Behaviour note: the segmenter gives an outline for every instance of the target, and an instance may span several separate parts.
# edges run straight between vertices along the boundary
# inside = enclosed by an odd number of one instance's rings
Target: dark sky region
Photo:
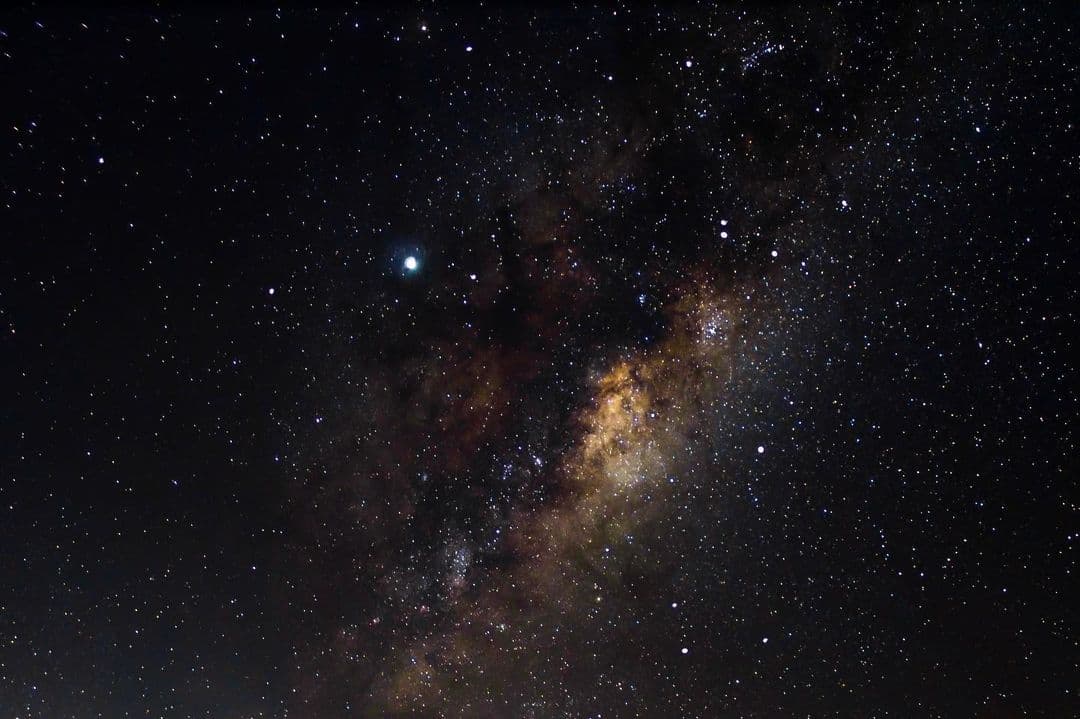
[[[5,6],[0,16],[0,718],[280,718],[1066,717],[1080,716],[1077,575],[1077,18],[1073,3],[527,4],[380,4],[314,9],[145,3]]]

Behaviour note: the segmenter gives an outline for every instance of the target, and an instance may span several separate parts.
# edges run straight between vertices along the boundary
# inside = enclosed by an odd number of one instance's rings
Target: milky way
[[[674,484],[701,481],[691,475],[709,437],[709,423],[722,421],[724,390],[738,391],[732,380],[732,354],[747,349],[734,336],[741,323],[720,299],[695,297],[681,302],[672,337],[646,355],[620,361],[596,380],[592,404],[577,419],[579,437],[554,472],[566,489],[557,502],[511,519],[505,541],[512,546],[516,564],[510,571],[494,572],[472,596],[460,597],[451,591],[447,624],[406,649],[384,692],[389,703],[408,707],[439,706],[448,701],[492,713],[518,705],[531,714],[572,701],[565,686],[555,692],[558,699],[545,698],[566,674],[589,671],[576,665],[617,624],[610,616],[611,611],[628,611],[617,622],[634,622],[635,615],[624,606],[636,585],[651,578],[657,558],[647,557],[658,534],[675,531],[670,515],[679,509],[673,498],[689,494]],[[497,697],[484,692],[486,673],[502,677]],[[634,662],[662,659],[646,651],[636,655]],[[464,582],[469,577],[452,575],[449,583]],[[600,607],[605,601],[617,603],[615,610]]]
[[[5,137],[0,361],[9,380],[0,415],[0,715],[21,717],[390,717],[498,719],[843,716],[1077,716],[1076,463],[1075,47],[1065,6],[967,5],[752,7],[444,8],[4,10],[0,15]]]

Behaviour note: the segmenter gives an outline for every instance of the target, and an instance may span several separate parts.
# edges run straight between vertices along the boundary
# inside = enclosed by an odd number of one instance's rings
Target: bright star
[[[415,271],[418,267],[418,259],[414,256],[407,256],[404,261],[404,266],[406,270],[410,271]]]

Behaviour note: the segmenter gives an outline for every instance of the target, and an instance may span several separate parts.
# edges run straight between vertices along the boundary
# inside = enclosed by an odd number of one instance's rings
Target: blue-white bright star
[[[404,267],[407,271],[412,272],[416,271],[418,269],[419,263],[416,257],[411,255],[406,257],[404,261]]]

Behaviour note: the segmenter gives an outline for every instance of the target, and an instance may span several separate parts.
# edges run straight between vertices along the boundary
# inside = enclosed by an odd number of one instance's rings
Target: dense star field
[[[0,378],[0,718],[440,717],[486,719],[740,717],[1080,717],[1077,311],[1077,48],[1072,4],[945,3],[880,7],[840,2],[789,6],[361,6],[321,9],[32,6],[0,10]]]

